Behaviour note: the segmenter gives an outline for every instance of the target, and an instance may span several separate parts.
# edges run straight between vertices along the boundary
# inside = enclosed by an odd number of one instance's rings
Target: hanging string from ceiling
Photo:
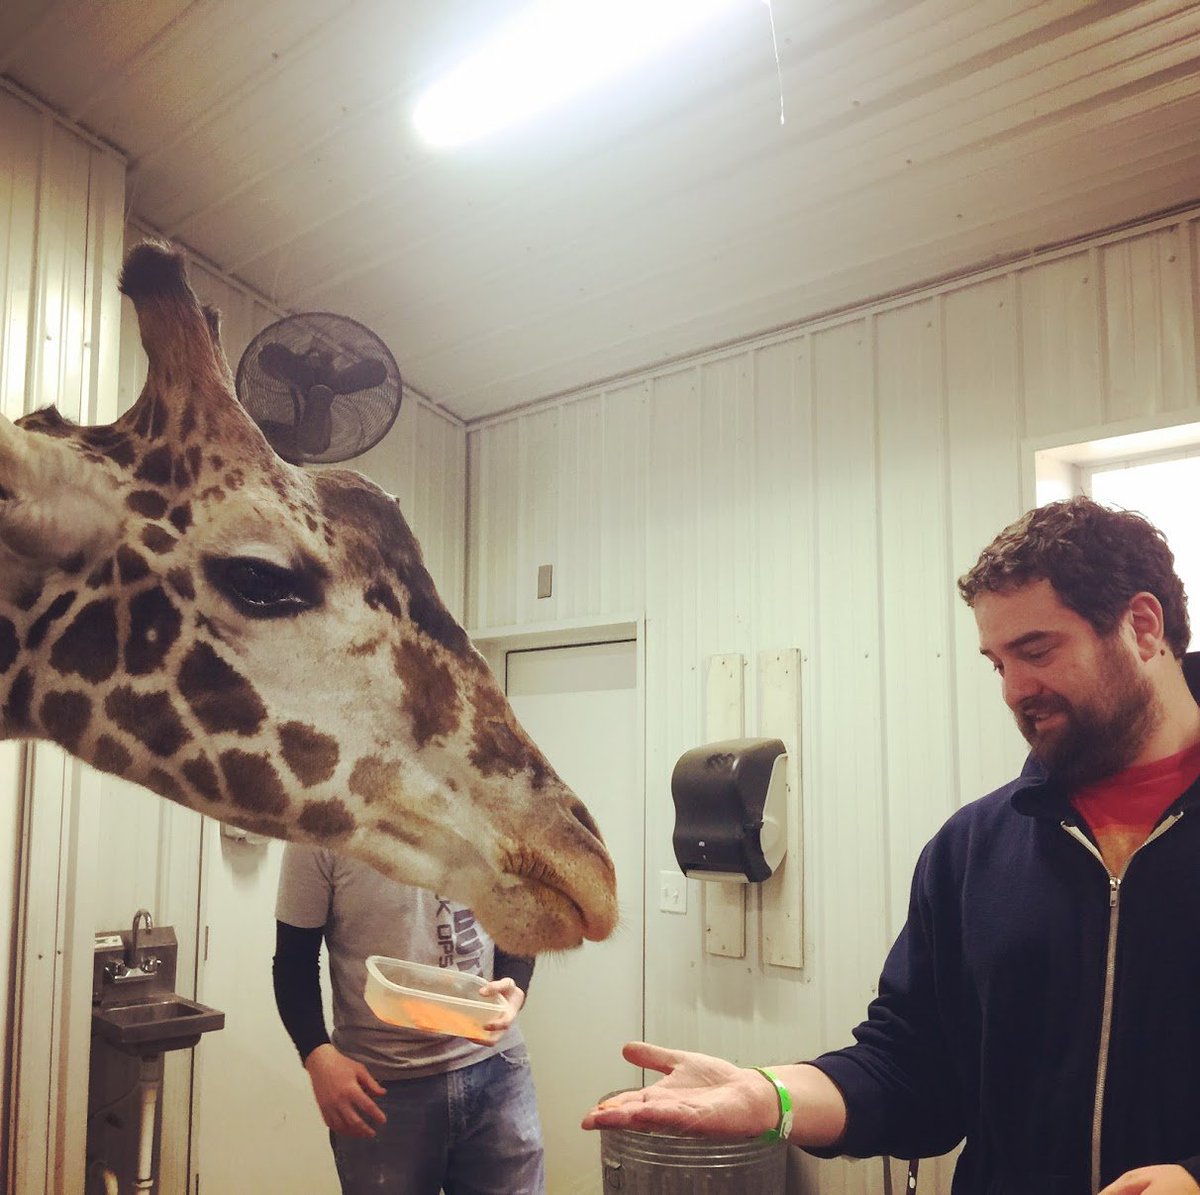
[[[779,94],[779,114],[781,127],[785,124],[784,98],[783,91],[781,65],[773,5],[773,0],[763,0],[768,10],[771,35],[776,68]]]

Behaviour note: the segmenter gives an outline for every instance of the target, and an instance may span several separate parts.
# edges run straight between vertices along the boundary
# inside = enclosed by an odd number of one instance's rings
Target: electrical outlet
[[[682,914],[686,913],[687,899],[687,881],[685,876],[680,873],[671,871],[662,871],[660,875],[660,911]]]

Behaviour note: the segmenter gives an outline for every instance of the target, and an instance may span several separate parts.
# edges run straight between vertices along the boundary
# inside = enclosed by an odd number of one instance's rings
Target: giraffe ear
[[[66,558],[116,540],[122,519],[118,493],[62,439],[24,430],[0,414],[0,544],[27,574],[40,571]]]

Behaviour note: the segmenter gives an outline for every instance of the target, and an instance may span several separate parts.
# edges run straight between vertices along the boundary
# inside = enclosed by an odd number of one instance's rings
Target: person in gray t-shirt
[[[343,1195],[382,1190],[397,1195],[540,1195],[544,1190],[542,1138],[527,1054],[516,1020],[533,970],[532,960],[506,955],[495,947],[468,908],[428,891],[390,881],[363,863],[324,849],[287,843],[284,851],[277,903],[277,945],[273,971],[278,1013],[299,1053],[330,1135]],[[374,954],[453,968],[492,980],[484,990],[498,992],[508,1005],[488,1028],[504,1032],[495,1045],[390,1025],[376,1018],[365,1002],[366,958]],[[333,1035],[327,1034],[320,993],[319,958],[322,939],[328,951],[333,1004]]]

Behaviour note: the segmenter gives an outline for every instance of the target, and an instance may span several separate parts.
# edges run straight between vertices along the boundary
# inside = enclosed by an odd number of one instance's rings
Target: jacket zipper
[[[1109,870],[1096,846],[1075,823],[1063,820],[1060,827],[1082,844],[1104,866],[1109,882],[1109,914],[1101,1030],[1097,1062],[1091,1136],[1090,1172],[1091,1176],[1090,1190],[1093,1195],[1097,1195],[1101,1188],[1101,1130],[1112,1023],[1113,998],[1115,983],[1115,961],[1120,910],[1120,886],[1133,857],[1177,822],[1184,815],[1180,810],[1156,826],[1143,843],[1130,854],[1119,876],[1114,876]]]

